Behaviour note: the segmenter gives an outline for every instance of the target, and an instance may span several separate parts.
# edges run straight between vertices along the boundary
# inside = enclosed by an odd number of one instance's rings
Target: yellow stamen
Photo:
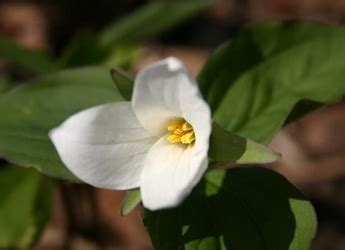
[[[181,137],[181,142],[184,144],[190,144],[194,142],[195,140],[195,138],[194,131],[190,131],[192,132],[189,132],[185,134],[182,136]]]
[[[175,122],[169,125],[168,127],[168,131],[172,132],[176,130],[176,129],[180,127],[181,122],[179,121],[177,122]]]
[[[167,139],[170,143],[179,143],[181,140],[181,136],[173,134],[172,134],[168,136]]]
[[[170,133],[170,134],[167,138],[167,139],[170,143],[174,143],[191,144],[195,142],[195,136],[193,128],[189,123],[184,120],[178,120],[168,126],[167,128]]]

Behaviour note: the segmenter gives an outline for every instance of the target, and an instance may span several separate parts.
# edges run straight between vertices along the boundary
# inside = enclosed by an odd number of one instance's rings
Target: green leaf
[[[110,73],[113,81],[116,87],[121,95],[125,100],[130,101],[131,99],[132,94],[133,90],[134,81],[130,75],[119,68],[114,68],[110,70]]]
[[[77,35],[67,47],[63,55],[59,60],[57,65],[61,68],[73,67],[93,64],[97,63],[106,65],[128,67],[133,61],[143,54],[139,47],[132,45],[157,35],[171,28],[187,19],[192,17],[199,12],[212,4],[213,0],[178,1],[171,2],[151,2],[138,9],[131,14],[117,20],[100,34],[94,34],[90,32],[84,32]],[[169,11],[169,15],[165,14]]]
[[[11,85],[12,85],[8,77],[4,75],[0,75],[0,94],[8,90],[9,88],[10,90]]]
[[[277,131],[285,122],[292,109],[303,100],[321,104],[327,104],[339,101],[345,92],[345,64],[343,60],[345,56],[345,27],[331,27],[308,23],[301,24],[295,23],[285,24],[273,23],[248,26],[231,42],[227,43],[218,49],[205,66],[198,78],[203,94],[212,108],[214,120],[227,129],[235,132],[261,143],[268,142]],[[320,105],[314,105],[309,111]],[[298,114],[295,118],[301,117]]]
[[[68,117],[77,112],[90,107],[109,102],[124,100],[117,91],[113,84],[107,68],[99,67],[88,67],[75,70],[68,70],[46,76],[19,87],[0,96],[0,112],[1,116],[0,125],[0,155],[7,160],[21,166],[31,166],[48,175],[71,180],[77,180],[64,166],[60,160],[53,145],[48,138],[48,132],[53,128],[58,126]]]
[[[44,73],[50,71],[55,68],[52,59],[42,52],[41,51],[25,48],[17,44],[9,39],[2,37],[0,37],[0,57],[5,60],[15,65],[16,66],[34,73]]]
[[[134,189],[126,191],[124,198],[122,202],[120,212],[122,216],[129,214],[132,211],[140,204],[141,200],[140,189],[138,188],[136,189]]]
[[[110,66],[115,66],[119,67],[128,68],[132,65],[133,62],[142,56],[143,52],[141,48],[137,46],[133,45],[121,45],[115,44],[110,48],[105,48],[100,44],[98,34],[82,33],[74,38],[64,51],[62,56],[58,60],[57,64],[59,68],[68,68],[80,66],[100,64]]]
[[[36,242],[43,228],[49,220],[51,210],[52,182],[47,178],[43,176],[33,169],[25,169],[11,166],[11,167],[0,168],[0,219],[0,249],[10,249],[16,247],[27,247]]]
[[[108,51],[103,48],[100,44],[98,35],[92,33],[86,32],[82,32],[74,37],[64,50],[63,54],[58,60],[57,64],[59,68],[68,68],[80,66],[91,65],[98,64],[104,61],[107,55]]]
[[[212,132],[210,142],[209,157],[215,162],[219,164],[233,163],[250,164],[257,164],[270,163],[275,161],[279,159],[280,155],[274,152],[265,146],[244,138],[231,132],[226,130],[214,122],[212,128]]]
[[[183,1],[177,0],[179,1],[167,2],[151,2],[131,14],[126,16],[106,29],[101,35],[101,43],[103,47],[110,47],[117,43],[134,43],[154,36],[162,32],[191,17],[212,4],[213,0],[205,0]]]
[[[207,249],[258,250],[276,249],[283,250],[308,250],[316,229],[316,217],[312,206],[297,189],[292,186],[285,178],[272,171],[261,168],[241,168],[237,169],[211,171],[197,187],[189,198],[178,208],[153,212],[144,210],[144,221],[150,233],[155,249],[160,250],[178,249],[195,250]]]
[[[104,61],[105,61],[105,65],[109,66],[110,67],[115,66],[120,67],[126,69],[130,68],[131,65],[144,55],[144,49],[134,45],[124,45],[120,46],[117,46],[113,48]]]

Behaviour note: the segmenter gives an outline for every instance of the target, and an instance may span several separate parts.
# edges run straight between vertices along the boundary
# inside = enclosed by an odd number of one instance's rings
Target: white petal
[[[139,72],[135,82],[132,100],[133,109],[142,125],[153,135],[158,136],[163,136],[167,131],[168,124],[177,118],[183,117],[194,126],[192,123],[195,119],[204,123],[211,123],[209,107],[202,98],[197,85],[194,79],[184,65],[176,58],[171,57],[148,66]],[[191,116],[192,113],[196,113],[195,115]]]
[[[207,157],[208,145],[201,144],[187,147],[180,144],[172,144],[167,141],[164,135],[150,150],[144,164],[141,180],[141,190],[142,200],[145,207],[151,210],[154,210],[174,207],[180,204],[191,191],[195,185],[199,182],[204,172],[206,171],[208,162]]]
[[[157,139],[152,137],[141,125],[138,121],[129,102],[120,102],[116,103],[102,105],[85,110],[72,116],[68,119],[59,127],[50,132],[50,137],[54,144],[64,164],[79,178],[83,181],[97,187],[116,189],[127,189],[138,187],[140,183],[140,176],[144,159],[148,151]]]

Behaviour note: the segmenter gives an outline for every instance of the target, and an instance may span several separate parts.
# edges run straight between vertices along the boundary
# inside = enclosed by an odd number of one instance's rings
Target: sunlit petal
[[[133,109],[137,116],[140,122],[152,135],[161,136],[165,135],[167,131],[167,127],[177,118],[184,118],[193,125],[194,120],[198,121],[202,120],[201,128],[206,123],[211,124],[210,119],[210,112],[207,104],[202,98],[196,82],[182,62],[175,58],[171,57],[150,65],[140,71],[136,79],[132,99]]]
[[[174,207],[180,204],[191,191],[192,189],[200,180],[207,167],[207,155],[208,145],[182,145],[172,144],[167,141],[166,137],[162,137],[150,150],[145,161],[142,174],[141,187],[141,193],[144,206],[151,210]]]
[[[140,186],[140,177],[144,159],[150,148],[157,139],[152,137],[141,125],[138,121],[129,102],[120,102],[118,103],[106,104],[85,110],[72,116],[59,127],[50,132],[50,136],[64,164],[79,178],[85,182],[98,187],[114,189],[128,189]]]

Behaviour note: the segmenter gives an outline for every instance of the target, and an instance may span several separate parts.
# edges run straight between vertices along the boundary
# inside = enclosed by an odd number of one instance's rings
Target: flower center
[[[174,143],[191,144],[195,142],[195,134],[192,126],[187,122],[183,119],[181,119],[170,124],[167,128],[170,133],[167,139],[170,143]]]

